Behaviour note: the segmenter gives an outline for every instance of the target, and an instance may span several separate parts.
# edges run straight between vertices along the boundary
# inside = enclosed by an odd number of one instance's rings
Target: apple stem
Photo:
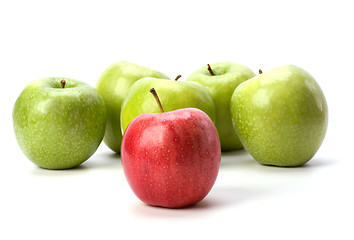
[[[216,76],[215,75],[210,65],[211,64],[207,64],[207,69],[212,76]]]
[[[61,80],[61,88],[65,88],[66,82],[65,80]]]
[[[151,88],[150,91],[154,97],[160,109],[161,113],[164,113],[164,110],[161,103],[156,91],[154,88]]]
[[[263,72],[260,68],[259,70],[259,74],[262,74]]]
[[[183,76],[179,75],[177,75],[175,79],[175,81],[176,81]]]

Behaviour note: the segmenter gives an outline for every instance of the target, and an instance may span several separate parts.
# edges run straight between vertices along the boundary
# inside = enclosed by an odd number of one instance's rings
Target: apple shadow
[[[202,216],[206,216],[210,214],[217,209],[228,207],[232,205],[236,206],[255,198],[261,194],[270,194],[264,191],[253,191],[249,189],[244,188],[232,187],[217,187],[215,186],[209,194],[203,200],[198,203],[194,205],[182,208],[178,208],[174,209],[161,207],[151,206],[145,204],[139,201],[131,205],[131,212],[136,215],[140,217],[147,218],[172,218],[174,219],[199,218]]]
[[[241,150],[230,151],[224,152],[221,153],[221,157],[222,157],[220,165],[221,168],[230,166],[241,165],[252,165],[256,162],[252,157],[245,149],[241,149]]]
[[[213,208],[222,208],[227,207],[233,205],[233,206],[242,205],[243,202],[248,202],[261,196],[270,195],[273,190],[267,189],[257,189],[257,190],[250,188],[243,187],[225,186],[215,186],[212,190],[210,194],[208,203],[208,207]]]
[[[329,158],[317,157],[319,158],[315,157],[308,162],[301,166],[299,167],[310,168],[321,168],[328,167],[334,165],[335,165],[341,162],[341,160]]]
[[[260,185],[253,183],[243,186],[230,184],[226,185],[215,185],[205,199],[194,205],[185,208],[173,209],[146,205],[138,200],[130,206],[130,210],[134,214],[144,218],[169,218],[173,219],[198,218],[212,214],[216,209],[220,209],[234,207],[242,207],[243,204],[247,204],[258,199],[273,197],[286,192],[297,191],[296,187],[293,188],[288,186],[296,186],[296,183],[306,184],[309,180],[313,178],[313,173],[317,171],[339,163],[340,161],[336,159],[319,157],[315,157],[305,164],[297,167],[283,167],[263,165],[254,160],[245,150],[222,152],[222,159],[220,167],[221,171],[227,168],[243,172],[246,171],[247,175],[252,174],[256,177],[264,178],[265,183]],[[277,179],[283,176],[287,178],[283,178],[288,182],[279,185]],[[240,181],[244,177],[241,174]]]
[[[82,174],[88,171],[97,170],[102,170],[106,171],[111,170],[117,171],[116,170],[121,168],[120,155],[116,153],[110,152],[100,152],[102,153],[97,153],[80,165],[73,168],[65,169],[46,169],[35,165],[30,171],[30,174],[36,176],[64,176]]]
[[[293,167],[286,167],[270,165],[266,165],[258,163],[244,148],[240,150],[229,151],[221,153],[222,159],[220,164],[220,168],[223,168],[232,166],[255,167],[275,168],[282,169],[295,169],[312,168],[312,169],[316,168],[320,168],[330,166],[338,163],[341,161],[334,159],[319,157],[314,156],[313,158],[306,163],[302,165]]]
[[[110,151],[108,152],[101,152],[96,154],[81,165],[83,165],[88,168],[93,169],[102,169],[107,170],[112,169],[121,168],[121,161],[120,154]]]
[[[207,199],[205,199],[200,202],[194,205],[182,208],[167,208],[156,206],[151,206],[141,202],[136,202],[130,206],[130,209],[133,214],[137,216],[150,219],[153,218],[159,219],[160,218],[182,219],[191,218],[199,218],[204,215],[208,214],[208,210],[211,206],[211,202]]]
[[[31,169],[29,173],[34,176],[45,176],[43,177],[52,176],[61,176],[74,175],[82,173],[87,170],[87,166],[86,166],[82,164],[78,166],[73,168],[67,169],[47,169],[36,166],[35,167]]]
[[[309,172],[316,171],[320,169],[329,167],[337,164],[341,161],[329,158],[327,158],[315,157],[303,165],[297,166],[288,166],[290,167],[284,166],[265,165],[258,163],[258,165],[262,168],[266,170],[264,171],[275,172],[294,173],[299,172],[304,173]]]

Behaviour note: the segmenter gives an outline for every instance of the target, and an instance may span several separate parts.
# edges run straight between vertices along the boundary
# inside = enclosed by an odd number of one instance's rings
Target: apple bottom
[[[165,113],[151,114],[143,114],[134,119],[129,125],[123,137],[121,158],[124,172],[127,180],[133,191],[140,200],[149,205],[171,208],[177,208],[186,207],[195,204],[203,199],[208,194],[215,182],[218,173],[221,158],[219,138],[215,126],[207,115],[198,109],[188,108]]]

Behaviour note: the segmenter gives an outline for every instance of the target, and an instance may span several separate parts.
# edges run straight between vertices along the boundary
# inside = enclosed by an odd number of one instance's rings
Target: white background
[[[0,56],[1,98],[0,231],[0,239],[139,239],[193,239],[213,238],[234,239],[353,239],[354,206],[353,185],[353,91],[353,26],[354,20],[351,1],[301,1],[254,1],[191,1],[127,1],[65,1],[14,1],[6,0],[0,2]],[[245,64],[257,72],[260,67],[264,71],[289,63],[297,65],[305,69],[315,77],[324,91],[329,107],[329,124],[326,137],[321,147],[313,159],[303,167],[293,168],[266,167],[257,163],[244,151],[223,154],[219,176],[210,194],[199,204],[192,208],[173,210],[146,206],[137,199],[126,182],[119,158],[103,144],[93,156],[79,168],[65,171],[53,171],[40,169],[25,158],[15,140],[12,125],[12,109],[16,99],[26,84],[41,77],[54,76],[75,78],[86,82],[93,86],[103,70],[110,64],[120,60],[126,60],[161,71],[172,77],[180,74],[184,77],[208,63],[228,60]]]

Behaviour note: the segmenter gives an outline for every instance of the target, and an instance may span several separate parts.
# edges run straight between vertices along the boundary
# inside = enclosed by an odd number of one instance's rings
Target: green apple
[[[220,137],[221,147],[222,151],[241,149],[242,145],[233,129],[230,110],[230,99],[236,87],[241,83],[255,76],[255,75],[247,66],[232,62],[221,62],[205,66],[191,74],[185,81],[194,81],[199,83],[206,87],[215,104],[216,112],[216,117],[215,124]]]
[[[107,112],[107,119],[106,132],[104,138],[105,144],[112,150],[116,152],[120,152],[122,138],[122,134],[120,126],[120,120],[121,106],[130,89],[131,85],[138,80],[145,77],[168,78],[167,76],[157,71],[148,68],[124,61],[120,61],[112,64],[103,72],[98,80],[96,87],[97,90],[103,98],[106,104]]]
[[[203,111],[214,121],[215,119],[215,108],[212,100],[205,87],[195,82],[177,81],[167,79],[143,78],[132,85],[131,89],[122,106],[121,117],[121,122],[122,132],[124,132],[128,125],[134,118],[143,113],[159,113],[161,112],[154,98],[150,92],[150,88],[155,88],[158,93],[164,109],[164,111],[168,112],[179,109],[192,107],[197,108]]]
[[[19,145],[24,154],[33,162],[42,168],[51,169],[66,169],[78,166],[85,161],[96,151],[102,140],[104,135],[106,122],[106,114],[105,105],[103,100],[94,88],[85,83],[73,79],[52,77],[40,79],[27,85],[16,101],[13,111],[13,124],[16,137]]]
[[[302,165],[309,161],[315,154],[319,148],[325,136],[328,122],[328,111],[325,97],[320,87],[314,78],[306,71],[296,66],[290,65],[286,65],[259,75],[239,85],[236,89],[231,100],[231,109],[233,124],[238,136],[245,148],[255,160],[265,165],[286,166],[297,166]]]

